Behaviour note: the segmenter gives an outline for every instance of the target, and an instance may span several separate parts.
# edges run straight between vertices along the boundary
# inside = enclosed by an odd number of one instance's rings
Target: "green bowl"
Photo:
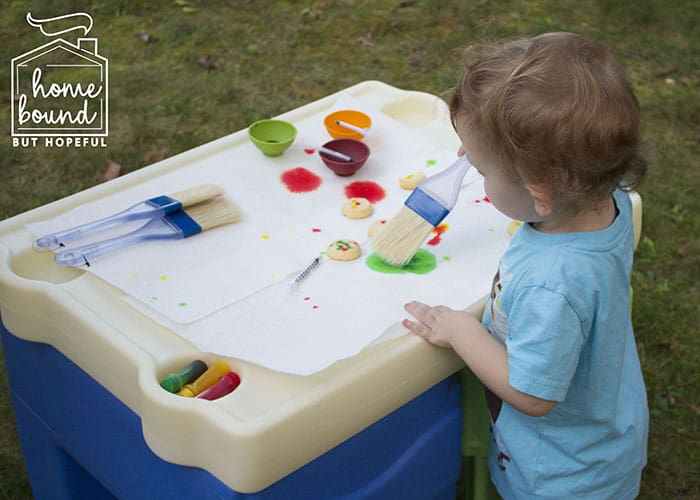
[[[251,142],[267,156],[279,156],[290,147],[296,137],[297,133],[295,126],[288,122],[282,120],[268,119],[264,119],[256,122],[249,126],[248,133]]]

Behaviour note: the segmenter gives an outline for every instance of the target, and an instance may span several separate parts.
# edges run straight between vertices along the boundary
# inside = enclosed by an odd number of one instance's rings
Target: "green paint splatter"
[[[437,266],[437,261],[435,255],[421,248],[409,263],[401,267],[391,265],[385,262],[378,254],[374,253],[370,254],[366,260],[367,266],[374,271],[387,274],[401,274],[405,273],[426,274],[434,270]]]
[[[177,304],[178,306],[182,307],[186,307],[188,304],[185,302],[181,302]]]
[[[433,159],[431,159],[426,161],[426,165],[429,167],[433,166],[437,164],[437,161]]]
[[[156,302],[158,299],[158,297],[156,296],[149,296],[148,299],[152,302]]]
[[[443,256],[442,259],[443,261],[447,261],[447,262],[451,261],[451,256]]]

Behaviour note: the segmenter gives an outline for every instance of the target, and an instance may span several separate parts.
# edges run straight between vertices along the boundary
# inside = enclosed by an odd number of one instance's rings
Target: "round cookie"
[[[362,219],[371,215],[373,211],[372,205],[367,198],[356,197],[358,198],[349,198],[343,205],[341,209],[342,214],[351,219]]]
[[[423,172],[416,172],[418,173],[411,174],[405,177],[399,178],[399,186],[404,189],[408,190],[412,190],[416,188],[426,177]]]
[[[378,230],[387,223],[387,219],[380,219],[372,222],[369,226],[367,232],[368,237],[373,237],[375,233],[376,234]]]
[[[359,258],[361,254],[361,250],[359,244],[355,241],[348,239],[339,239],[328,245],[326,253],[330,259],[341,261],[350,261]]]

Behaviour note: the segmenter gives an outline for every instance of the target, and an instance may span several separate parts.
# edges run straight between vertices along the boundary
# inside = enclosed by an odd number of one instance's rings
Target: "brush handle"
[[[178,200],[165,196],[160,196],[136,204],[122,212],[94,221],[71,228],[43,236],[35,241],[35,245],[40,248],[56,249],[70,242],[119,224],[131,221],[157,218],[181,209],[183,205]]]
[[[323,153],[329,156],[346,161],[353,161],[352,157],[343,153],[321,146],[317,146],[309,143],[303,138],[299,138],[298,140],[302,147],[309,149],[316,150],[320,153]]]
[[[58,253],[54,259],[57,264],[63,266],[76,266],[89,265],[91,259],[141,242],[153,240],[183,239],[188,235],[171,216],[153,219],[136,230],[126,234],[91,244],[85,245]],[[177,216],[178,213],[184,214],[184,212],[176,212],[173,216]]]
[[[364,136],[368,134],[369,130],[364,128],[359,127],[346,122],[340,120],[336,120],[336,124],[340,126],[358,133]]]
[[[416,189],[420,190],[434,199],[450,212],[453,209],[458,199],[462,181],[467,172],[471,166],[465,155],[458,158],[452,165],[441,172],[430,177],[423,181]]]
[[[352,157],[343,153],[321,146],[318,149],[319,152],[335,158],[343,160],[348,162],[353,161]]]

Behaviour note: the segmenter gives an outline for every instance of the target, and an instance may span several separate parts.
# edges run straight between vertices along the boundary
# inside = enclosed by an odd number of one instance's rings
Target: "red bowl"
[[[365,143],[354,139],[336,139],[323,144],[323,147],[345,154],[351,157],[353,161],[345,161],[328,155],[322,152],[318,153],[326,166],[339,176],[349,176],[355,173],[363,166],[370,154],[370,149]]]

